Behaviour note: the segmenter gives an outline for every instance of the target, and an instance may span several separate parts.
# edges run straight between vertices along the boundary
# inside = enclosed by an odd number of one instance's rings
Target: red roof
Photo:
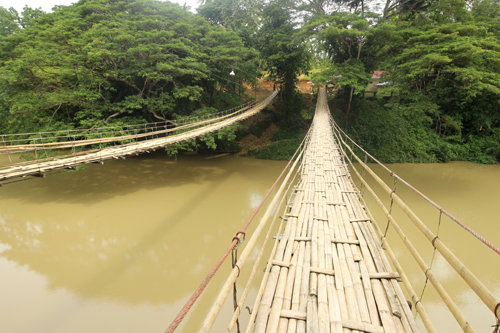
[[[373,71],[372,79],[379,79],[381,78],[383,74],[388,73],[388,71]]]

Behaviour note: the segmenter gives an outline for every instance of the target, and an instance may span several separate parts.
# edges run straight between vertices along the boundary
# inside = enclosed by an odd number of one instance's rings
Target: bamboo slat
[[[383,327],[361,322],[351,321],[348,320],[343,322],[343,326],[347,328],[365,332],[374,333],[384,333],[385,331]]]
[[[343,151],[337,146],[329,121],[325,96],[319,98],[315,116],[306,145],[300,170],[300,180],[292,192],[297,198],[284,214],[286,225],[274,256],[270,261],[273,265],[259,307],[253,332],[390,332],[417,332],[418,328],[398,284],[403,277],[399,271],[395,272],[385,254],[372,226],[371,218],[360,201],[360,195],[352,182],[344,157],[339,154]]]
[[[291,310],[282,310],[280,316],[286,318],[301,320],[306,320],[306,312],[302,312]]]

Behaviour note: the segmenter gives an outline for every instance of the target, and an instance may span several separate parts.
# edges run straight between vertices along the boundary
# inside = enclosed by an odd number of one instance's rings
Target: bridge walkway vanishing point
[[[418,332],[423,329],[428,332],[436,332],[423,303],[417,294],[380,228],[364,205],[361,193],[353,183],[347,162],[364,187],[383,211],[387,220],[386,233],[391,227],[401,239],[428,282],[434,289],[464,332],[475,332],[431,268],[411,242],[414,235],[407,235],[391,214],[393,203],[401,208],[408,218],[428,240],[428,245],[440,254],[478,297],[478,306],[493,313],[493,319],[499,324],[500,302],[484,285],[419,218],[392,189],[371,170],[367,164],[357,157],[341,135],[341,129],[336,125],[329,112],[325,91],[320,91],[314,119],[303,143],[269,192],[275,194],[238,258],[236,249],[244,238],[246,229],[260,207],[237,234],[223,256],[166,331],[173,332],[229,252],[233,251],[233,268],[203,322],[200,332],[209,332],[229,295],[233,290],[234,313],[226,331],[231,333],[237,324],[240,332],[238,319],[244,308],[260,263],[267,243],[276,231],[275,224],[279,220],[277,208],[284,207],[277,237],[266,266],[259,290],[254,300],[246,332],[372,332]],[[442,215],[447,216],[497,253],[499,249],[415,189],[403,179],[382,165],[395,179],[414,190],[440,212],[439,223]],[[255,259],[244,289],[237,292],[236,282],[245,263],[251,256]],[[365,179],[365,172],[372,177],[390,198],[391,206],[387,208]],[[261,249],[255,249],[258,240],[265,231]],[[408,302],[419,317],[418,325]],[[350,159],[356,159],[359,164],[355,167]],[[405,295],[398,283],[404,283]],[[378,163],[370,154],[362,152]],[[280,181],[279,189],[273,190]]]
[[[65,168],[73,168],[79,165],[91,163],[101,163],[105,160],[114,159],[146,152],[199,137],[219,130],[255,115],[271,103],[279,91],[275,91],[264,100],[230,114],[171,129],[162,130],[134,135],[88,140],[79,140],[71,142],[40,143],[36,144],[4,146],[0,148],[0,153],[40,151],[47,149],[68,149],[99,144],[107,142],[130,140],[152,137],[150,139],[87,151],[49,158],[7,165],[0,167],[0,181],[17,177],[24,177],[30,175],[42,176],[48,171]],[[171,134],[167,136],[153,138],[162,134]],[[180,134],[171,135],[176,132]]]
[[[255,321],[254,332],[340,332],[345,329],[369,332],[417,332],[418,327],[397,280],[399,276],[398,272],[393,272],[376,236],[371,222],[358,198],[344,159],[334,138],[326,104],[326,97],[323,93],[319,99],[309,142],[305,148],[299,182],[295,189],[293,203],[286,214],[287,223],[272,261],[272,269],[267,280]]]

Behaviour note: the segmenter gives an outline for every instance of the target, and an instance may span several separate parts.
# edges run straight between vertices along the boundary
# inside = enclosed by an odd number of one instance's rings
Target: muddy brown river
[[[0,332],[163,332],[230,243],[232,238],[257,206],[286,163],[228,156],[209,160],[197,155],[179,155],[177,161],[161,152],[92,166],[81,172],[67,172],[7,185],[0,189]],[[496,244],[500,244],[500,235],[498,207],[500,196],[500,165],[488,166],[465,163],[391,165],[393,169],[437,202]],[[500,257],[443,217],[439,235],[500,299]],[[473,326],[479,332],[488,332],[494,323],[493,316],[468,290],[439,255],[435,255],[432,266]],[[205,315],[230,269],[229,259],[222,267],[177,332],[194,332],[198,330]],[[428,284],[422,298],[439,332],[454,332],[460,330]],[[418,294],[422,291],[425,279],[418,267],[409,263],[411,257],[389,229],[390,241],[394,243],[393,249],[405,266]],[[435,210],[427,210],[421,199],[406,192],[417,212],[424,215],[433,231],[437,228],[439,213]],[[417,245],[421,248],[425,259],[430,263],[434,252],[421,236]],[[225,330],[227,318],[216,322],[213,333]],[[223,317],[230,312],[232,302],[225,305]],[[409,233],[417,230],[406,222]],[[242,315],[242,322],[249,316],[245,310]],[[397,191],[404,195],[406,190],[401,186]],[[394,214],[398,216],[402,213],[394,208]],[[386,227],[382,217],[378,223]],[[256,294],[257,285],[250,292]]]

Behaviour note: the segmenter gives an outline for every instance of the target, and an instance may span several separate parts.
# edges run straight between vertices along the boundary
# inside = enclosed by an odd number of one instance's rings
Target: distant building
[[[376,94],[379,88],[380,87],[384,85],[384,83],[380,83],[381,80],[385,73],[388,73],[388,71],[373,71],[372,77],[368,85],[367,84],[367,89],[365,94],[369,96],[371,95],[376,96]],[[387,76],[387,75],[388,74],[384,75]]]

